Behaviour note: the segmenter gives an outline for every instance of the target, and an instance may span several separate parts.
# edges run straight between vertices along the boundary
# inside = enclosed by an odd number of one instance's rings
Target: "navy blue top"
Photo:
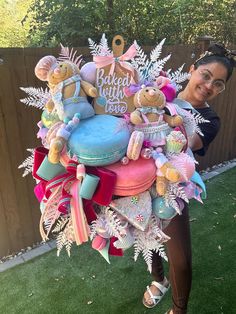
[[[199,127],[204,136],[199,135],[202,141],[203,145],[204,146],[200,149],[192,152],[200,156],[204,156],[209,146],[209,145],[214,139],[219,131],[220,127],[220,119],[216,112],[209,106],[210,107],[198,108],[193,108],[191,104],[188,102],[184,100],[177,98],[172,101],[180,107],[184,109],[192,111],[194,113],[200,113],[201,115],[204,119],[209,121],[210,122],[200,123],[198,125]]]

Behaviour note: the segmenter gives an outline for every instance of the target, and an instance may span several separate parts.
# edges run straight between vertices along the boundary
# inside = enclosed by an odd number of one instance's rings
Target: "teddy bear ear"
[[[40,59],[35,68],[35,73],[36,77],[43,81],[47,81],[48,72],[49,72],[51,68],[57,64],[57,60],[54,56],[48,55],[50,56],[46,56],[41,59]]]

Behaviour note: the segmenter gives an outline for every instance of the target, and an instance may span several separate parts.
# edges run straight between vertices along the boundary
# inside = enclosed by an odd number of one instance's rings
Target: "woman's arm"
[[[193,152],[199,150],[203,148],[203,143],[201,137],[197,134],[196,133],[188,139],[188,145]]]

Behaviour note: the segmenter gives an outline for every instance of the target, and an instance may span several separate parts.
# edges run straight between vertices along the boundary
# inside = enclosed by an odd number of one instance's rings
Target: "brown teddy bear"
[[[87,96],[93,97],[97,97],[98,95],[97,89],[91,84],[81,79],[80,75],[80,71],[78,67],[75,63],[66,60],[59,63],[54,56],[44,56],[38,63],[35,68],[35,73],[38,78],[43,81],[47,81],[52,97],[45,106],[45,109],[49,112],[56,112],[59,117],[59,119],[65,123],[61,129],[57,133],[56,137],[50,143],[49,155],[48,157],[50,162],[54,163],[58,163],[60,158],[60,154],[74,127],[76,127],[80,119],[85,119],[91,117],[95,114],[93,107],[88,101]],[[70,120],[70,125],[67,124]]]
[[[134,103],[136,110],[130,114],[130,119],[131,123],[135,125],[148,122],[156,122],[160,121],[160,118],[167,122],[170,127],[180,126],[183,122],[182,117],[178,115],[172,116],[165,113],[163,109],[165,108],[166,104],[166,98],[164,93],[158,88],[154,86],[143,86],[139,91],[135,93],[134,99]]]
[[[166,137],[171,131],[173,127],[180,126],[183,122],[182,116],[176,115],[172,116],[165,113],[164,109],[166,105],[166,95],[156,86],[148,86],[142,85],[134,95],[134,104],[136,108],[130,115],[130,121],[133,126],[133,130],[144,133],[144,141],[148,142],[150,146],[155,148],[164,146],[166,142]],[[170,163],[163,153],[159,152],[154,152],[153,157],[156,161],[157,170],[156,189],[159,195],[164,195],[166,191],[167,181],[176,182],[180,180],[180,174]]]

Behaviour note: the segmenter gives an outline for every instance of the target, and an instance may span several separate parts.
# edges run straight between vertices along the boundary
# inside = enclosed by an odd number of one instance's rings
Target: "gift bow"
[[[129,97],[134,95],[143,88],[147,87],[151,87],[154,86],[154,83],[146,80],[145,81],[141,83],[142,82],[135,84],[131,84],[128,86],[124,87],[124,89],[123,89],[126,96]]]
[[[77,245],[79,245],[84,242],[87,242],[90,230],[87,221],[83,208],[82,200],[79,194],[81,182],[85,175],[85,165],[79,164],[74,160],[70,160],[66,168],[67,172],[64,174],[58,176],[47,182],[45,192],[46,205],[41,219],[40,226],[40,231],[43,238],[46,240],[51,228],[55,222],[55,220],[59,218],[60,213],[67,214],[68,210],[69,206],[71,211],[71,216],[74,234],[75,241]],[[47,234],[44,233],[42,226],[43,222],[47,222],[49,216],[52,217],[52,211],[53,213],[53,218],[50,222],[50,226],[47,230]]]
[[[124,54],[118,57],[114,57],[113,53],[107,56],[93,56],[93,60],[95,63],[97,68],[102,68],[106,66],[111,65],[109,73],[109,75],[112,75],[114,73],[115,65],[117,64],[124,68],[128,71],[131,71],[132,75],[134,74],[134,70],[133,69],[130,65],[125,62],[126,61],[130,60],[135,57],[137,52],[135,44],[133,44]]]

